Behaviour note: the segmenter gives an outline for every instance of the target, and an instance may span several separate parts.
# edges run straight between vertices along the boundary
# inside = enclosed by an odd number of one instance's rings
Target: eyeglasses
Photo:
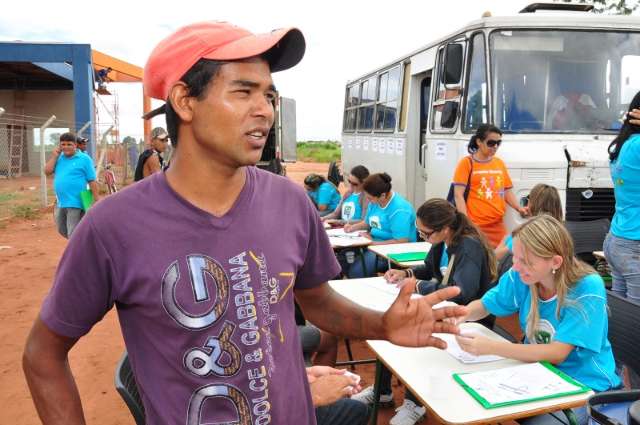
[[[427,240],[435,233],[439,231],[438,230],[434,230],[430,232],[424,232],[418,229],[418,233],[421,238],[426,241]]]
[[[498,147],[501,145],[502,141],[503,140],[488,140],[485,142],[488,147]]]
[[[357,186],[361,183],[358,182],[355,182],[351,180],[348,180],[349,185],[356,186]]]
[[[164,137],[166,138],[158,138],[156,139],[163,143],[167,143],[168,141],[168,137]]]

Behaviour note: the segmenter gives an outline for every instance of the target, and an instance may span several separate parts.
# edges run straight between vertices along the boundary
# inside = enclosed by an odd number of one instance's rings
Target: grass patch
[[[305,141],[297,144],[297,157],[298,161],[309,162],[328,163],[340,160],[341,156],[341,147],[339,143],[334,141]]]
[[[0,203],[8,202],[17,198],[17,195],[14,193],[8,192],[10,193],[0,193]]]
[[[25,219],[34,219],[36,218],[41,214],[38,208],[31,205],[16,205],[12,210],[12,215],[15,217]]]

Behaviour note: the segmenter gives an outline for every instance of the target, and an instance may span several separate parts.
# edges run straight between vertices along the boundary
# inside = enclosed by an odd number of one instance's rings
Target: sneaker
[[[426,412],[426,408],[418,406],[411,400],[405,399],[401,407],[396,409],[396,415],[391,418],[389,422],[390,425],[414,425],[423,418]]]
[[[374,391],[373,386],[369,386],[358,393],[351,396],[351,399],[356,400],[360,402],[371,406],[374,402]],[[393,394],[380,394],[379,401],[379,407],[393,407],[394,405]]]

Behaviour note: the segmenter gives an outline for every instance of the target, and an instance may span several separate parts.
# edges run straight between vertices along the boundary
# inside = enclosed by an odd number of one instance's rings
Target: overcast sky
[[[180,26],[202,20],[226,20],[255,32],[266,32],[278,27],[297,26],[304,33],[307,44],[306,54],[301,63],[290,70],[274,74],[274,80],[282,96],[296,98],[298,140],[338,140],[341,132],[344,88],[346,82],[389,62],[457,29],[478,18],[488,9],[494,15],[514,15],[531,0],[449,0],[445,1],[373,0],[329,0],[314,2],[295,0],[264,0],[206,1],[184,0],[144,2],[115,0],[107,1],[43,1],[21,0],[3,4],[0,20],[0,40],[47,41],[89,43],[95,49],[142,67],[155,44]],[[121,135],[142,136],[142,84],[129,84],[115,89],[119,92]],[[164,118],[156,118],[153,125],[164,125]]]

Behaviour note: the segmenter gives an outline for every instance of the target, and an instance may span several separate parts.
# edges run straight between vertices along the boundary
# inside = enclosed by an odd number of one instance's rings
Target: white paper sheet
[[[462,379],[481,396],[491,404],[533,399],[580,390],[580,387],[566,381],[560,376],[539,363],[529,363],[495,370],[478,372],[461,375]]]
[[[359,232],[354,232],[346,233],[343,228],[337,228],[335,229],[327,229],[326,231],[329,237],[330,243],[332,247],[341,247],[358,246],[370,244],[371,240],[365,237],[359,235]]]
[[[351,236],[349,237],[359,236],[359,231],[347,233],[344,230],[344,228],[329,228],[331,229],[327,229],[327,234],[330,236]]]
[[[447,347],[446,351],[455,358],[461,362],[467,364],[483,363],[495,361],[503,359],[503,357],[495,355],[483,355],[477,356],[465,351],[461,348],[456,340],[455,335],[449,334],[442,334],[438,333],[433,335],[443,339],[447,343]]]

